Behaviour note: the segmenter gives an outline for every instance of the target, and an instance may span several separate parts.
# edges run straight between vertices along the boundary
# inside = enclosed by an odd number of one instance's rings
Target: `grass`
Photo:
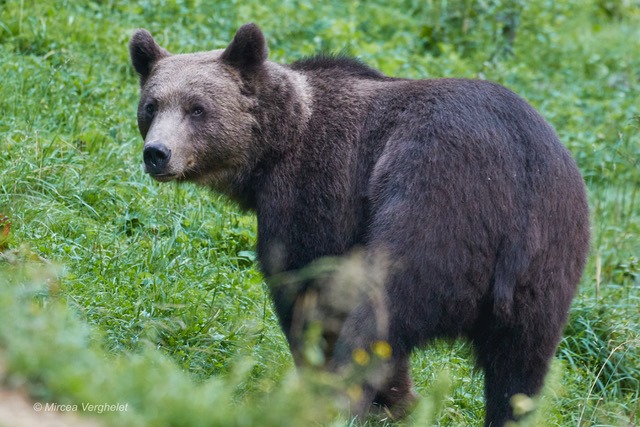
[[[195,186],[157,185],[141,172],[140,138],[135,125],[137,80],[128,62],[126,43],[134,27],[147,27],[170,51],[183,52],[224,47],[242,22],[259,22],[269,39],[272,59],[286,63],[319,50],[346,51],[392,75],[411,77],[475,77],[499,81],[524,96],[552,123],[576,159],[587,183],[592,215],[592,252],[541,402],[540,425],[636,425],[640,408],[640,208],[640,106],[640,5],[637,1],[609,2],[596,0],[463,2],[415,1],[325,2],[318,4],[303,0],[224,2],[158,0],[133,3],[112,0],[39,2],[0,0],[0,203],[0,217],[6,214],[11,224],[8,239],[0,238],[0,361],[0,379],[5,388],[27,390],[34,400],[62,402],[131,402],[130,411],[99,415],[106,425],[263,425],[350,424],[335,414],[326,377],[298,378],[254,262],[255,220],[221,198]],[[482,375],[473,371],[469,347],[462,343],[439,343],[412,358],[417,389],[425,398],[409,424],[478,425],[483,418]],[[506,16],[518,17],[513,46],[502,36]]]

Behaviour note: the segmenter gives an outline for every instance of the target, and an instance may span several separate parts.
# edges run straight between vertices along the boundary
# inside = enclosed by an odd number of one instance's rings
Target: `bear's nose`
[[[167,166],[171,155],[171,150],[163,144],[158,142],[151,142],[153,143],[146,144],[143,151],[143,159],[148,173],[155,174],[162,174]]]

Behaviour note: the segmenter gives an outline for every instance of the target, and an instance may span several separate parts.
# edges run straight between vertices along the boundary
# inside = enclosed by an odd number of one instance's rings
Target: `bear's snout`
[[[146,144],[143,151],[143,158],[146,172],[152,175],[166,175],[168,171],[168,166],[171,155],[171,151],[165,144],[158,142],[151,142],[153,143]]]

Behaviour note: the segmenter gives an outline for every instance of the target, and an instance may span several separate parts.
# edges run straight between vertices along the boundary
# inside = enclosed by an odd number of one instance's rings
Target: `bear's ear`
[[[131,61],[140,78],[141,86],[145,82],[149,75],[154,64],[162,58],[171,55],[167,51],[159,46],[148,31],[144,29],[138,29],[133,35],[129,44],[129,48]]]
[[[248,71],[254,70],[264,63],[269,55],[265,38],[260,28],[255,23],[248,23],[239,28],[235,35],[234,39],[222,54],[221,59],[224,62],[237,68]]]

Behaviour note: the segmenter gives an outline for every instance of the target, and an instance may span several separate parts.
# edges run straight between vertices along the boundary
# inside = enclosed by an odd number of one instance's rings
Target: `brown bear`
[[[189,181],[212,187],[256,213],[258,230],[257,253],[279,320],[297,362],[310,313],[331,318],[323,342],[328,369],[339,373],[376,353],[385,356],[377,375],[363,375],[352,411],[363,416],[375,402],[401,415],[414,398],[408,362],[412,350],[440,337],[469,339],[474,348],[478,365],[485,371],[486,426],[500,426],[515,418],[510,400],[516,394],[537,395],[561,336],[569,308],[584,266],[589,244],[588,208],[583,180],[572,158],[548,123],[525,101],[506,88],[488,81],[460,79],[413,80],[389,77],[350,57],[320,55],[285,66],[269,61],[264,35],[254,23],[242,26],[226,49],[200,53],[173,55],[159,46],[145,29],[136,31],[129,44],[132,63],[140,78],[141,93],[137,120],[144,142],[143,159],[146,172],[157,181]],[[275,278],[305,269],[321,258],[345,256],[359,252],[365,285],[356,293],[357,299],[322,298],[330,279],[315,280],[313,273],[293,286]],[[309,301],[322,301],[320,312]],[[342,280],[339,287],[349,288],[349,280]]]

